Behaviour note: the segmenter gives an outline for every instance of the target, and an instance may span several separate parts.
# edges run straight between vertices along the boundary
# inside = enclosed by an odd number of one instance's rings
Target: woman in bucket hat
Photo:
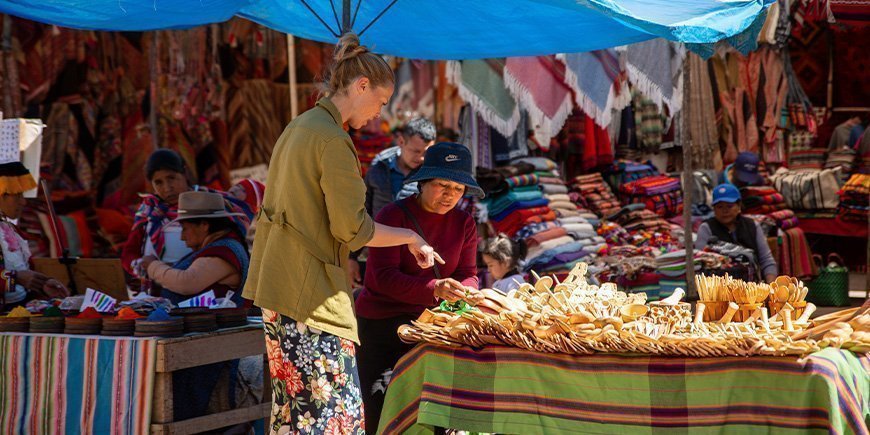
[[[217,298],[225,297],[228,291],[233,291],[232,300],[238,305],[242,305],[241,290],[245,282],[249,263],[249,255],[244,243],[244,236],[239,227],[231,218],[244,215],[240,213],[228,211],[231,207],[220,193],[200,191],[190,191],[179,194],[178,203],[178,217],[166,225],[177,223],[181,224],[181,240],[193,251],[172,265],[158,260],[153,256],[143,257],[143,267],[147,272],[148,277],[164,287],[160,296],[170,299],[175,304],[213,289]]]
[[[425,309],[436,305],[442,300],[451,303],[461,300],[477,303],[480,299],[476,266],[477,234],[475,222],[470,214],[455,207],[464,195],[484,196],[473,175],[471,154],[466,146],[454,143],[437,143],[426,151],[423,165],[405,183],[418,182],[419,194],[385,206],[376,218],[377,222],[396,227],[408,228],[418,232],[444,259],[445,263],[429,269],[420,268],[411,254],[400,248],[370,248],[364,286],[356,300],[357,316],[361,345],[358,355],[360,376],[367,428],[375,433],[391,371],[397,360],[414,346],[401,342],[396,332],[399,326],[417,318]]]

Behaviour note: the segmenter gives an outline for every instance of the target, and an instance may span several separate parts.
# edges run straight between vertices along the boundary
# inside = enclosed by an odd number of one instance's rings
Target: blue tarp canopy
[[[359,32],[368,27],[362,35],[362,42],[380,53],[419,59],[469,59],[581,52],[628,44],[658,37],[689,43],[709,44],[737,35],[749,27],[773,0],[350,0],[349,9],[354,31]],[[137,31],[186,28],[225,21],[234,16],[246,18],[276,30],[304,38],[325,42],[335,42],[341,29],[343,1],[337,0],[0,0],[0,12],[36,21],[72,28],[113,31]]]

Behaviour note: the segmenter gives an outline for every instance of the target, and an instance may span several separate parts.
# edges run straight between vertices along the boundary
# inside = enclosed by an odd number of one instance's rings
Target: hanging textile
[[[404,60],[399,66],[395,73],[394,93],[388,106],[382,113],[386,112],[387,120],[392,127],[396,127],[401,126],[410,115],[413,110],[413,101],[414,87],[412,69],[410,60]]]
[[[551,138],[555,137],[561,130],[573,107],[570,88],[565,85],[565,68],[564,64],[556,60],[554,56],[540,56],[536,57],[513,57],[506,60],[504,75],[505,85],[519,104],[528,112],[536,140],[544,151],[549,150]]]
[[[577,105],[600,126],[607,126],[610,122],[612,115],[612,109],[621,109],[630,103],[630,95],[628,91],[626,82],[622,80],[618,56],[615,50],[609,49],[581,53],[561,54],[555,56],[566,64],[565,82],[574,92]]]
[[[504,136],[511,136],[516,129],[520,119],[520,113],[518,105],[506,88],[503,77],[504,61],[500,59],[451,61],[447,65],[447,77],[449,82],[458,87],[460,96],[475,109],[486,122],[492,126]]]
[[[413,95],[412,106],[417,114],[432,120],[435,113],[435,106],[434,102],[435,92],[434,86],[435,74],[433,63],[429,61],[415,60],[411,62],[413,72],[412,76],[413,82]]]
[[[681,122],[685,123],[685,128],[676,129],[676,142],[687,147],[687,139],[691,139],[690,150],[694,169],[713,169],[718,171],[722,169],[722,157],[719,150],[719,138],[716,127],[716,116],[714,106],[712,86],[705,62],[698,56],[694,54],[687,54],[687,64],[690,72],[685,79],[689,81],[685,87],[689,97],[687,103],[680,112]],[[689,138],[682,138],[683,131],[689,134]]]
[[[640,92],[634,90],[633,95],[632,104],[634,109],[637,141],[642,152],[649,153],[658,153],[662,142],[662,137],[664,129],[664,117],[661,113],[659,107],[650,99]]]
[[[673,43],[661,38],[651,40],[629,45],[624,49],[626,69],[630,83],[652,101],[663,111],[666,106],[670,114],[678,112],[682,105],[682,66],[686,51],[682,45]]]

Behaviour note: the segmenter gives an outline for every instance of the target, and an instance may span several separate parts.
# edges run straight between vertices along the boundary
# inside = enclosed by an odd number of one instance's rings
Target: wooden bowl
[[[622,306],[619,310],[623,321],[627,323],[628,322],[634,321],[641,317],[645,315],[649,312],[649,306],[642,304],[631,304]]]

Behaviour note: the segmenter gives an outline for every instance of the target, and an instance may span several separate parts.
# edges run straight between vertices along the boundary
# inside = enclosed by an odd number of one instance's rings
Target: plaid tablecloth
[[[435,426],[481,432],[493,432],[501,434],[616,433],[850,433],[867,434],[870,420],[870,357],[827,348],[802,360],[785,357],[721,358],[701,359],[607,355],[578,356],[536,353],[508,347],[489,347],[478,350],[419,345],[398,363],[388,391],[378,433],[431,433]]]
[[[0,434],[144,434],[150,431],[153,388],[156,356],[156,339],[78,337],[65,335],[0,334]]]

